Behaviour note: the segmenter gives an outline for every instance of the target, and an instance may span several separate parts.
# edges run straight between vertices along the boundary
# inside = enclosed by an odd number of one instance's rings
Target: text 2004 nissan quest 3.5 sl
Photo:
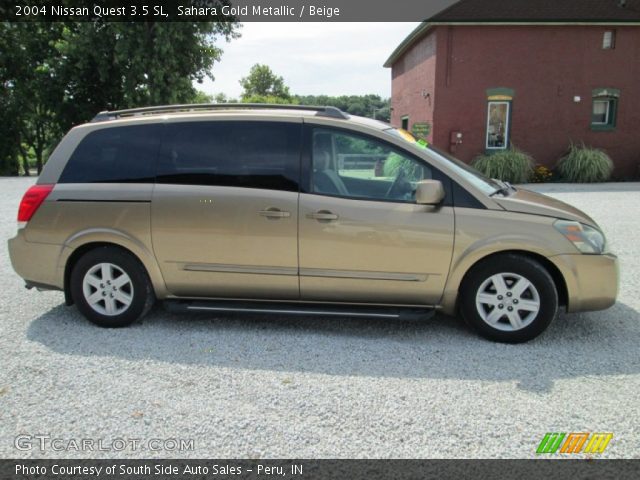
[[[393,318],[404,315],[425,315],[436,310],[461,316],[483,336],[497,341],[520,342],[534,338],[548,326],[562,305],[570,312],[606,309],[616,301],[618,278],[617,258],[610,253],[602,231],[588,215],[562,202],[485,177],[452,157],[385,123],[348,115],[333,107],[206,105],[181,105],[99,113],[92,122],[72,129],[55,149],[36,184],[27,191],[19,207],[17,236],[9,241],[12,265],[29,287],[64,290],[67,305],[74,304],[91,322],[104,327],[123,327],[137,320],[159,299],[172,309],[220,312],[238,311]]]

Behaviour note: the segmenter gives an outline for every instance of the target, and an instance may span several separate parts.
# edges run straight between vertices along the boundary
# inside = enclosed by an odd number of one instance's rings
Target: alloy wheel
[[[504,331],[516,331],[524,328],[531,324],[538,314],[541,306],[540,297],[537,289],[529,280],[522,276],[514,273],[498,273],[486,279],[477,290],[476,299],[476,308],[482,320],[492,327]]]
[[[87,303],[94,311],[103,315],[112,316],[120,315],[128,309],[132,302],[134,293],[133,284],[128,274],[118,266],[110,263],[99,263],[88,270],[83,279],[82,287],[84,296]]]

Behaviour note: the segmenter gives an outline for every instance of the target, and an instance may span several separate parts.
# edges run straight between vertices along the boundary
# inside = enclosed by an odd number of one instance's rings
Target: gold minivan
[[[30,288],[63,290],[67,305],[75,304],[89,320],[103,327],[125,327],[144,315],[158,299],[175,310],[357,316],[388,318],[439,311],[460,315],[483,336],[497,341],[522,342],[536,337],[549,325],[561,305],[569,312],[606,309],[616,301],[619,267],[598,225],[586,214],[562,202],[488,178],[445,153],[385,123],[349,115],[333,107],[222,104],[154,107],[100,113],[90,123],[73,128],[55,149],[35,185],[26,192],[19,207],[17,236],[8,241],[12,265]]]

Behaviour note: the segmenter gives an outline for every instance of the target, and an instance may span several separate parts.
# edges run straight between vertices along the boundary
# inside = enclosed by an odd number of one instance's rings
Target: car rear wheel
[[[101,247],[90,251],[81,257],[72,270],[70,282],[70,286],[73,298],[80,312],[89,320],[99,326],[112,328],[127,326],[146,314],[155,302],[155,298],[152,287],[145,270],[136,258],[124,250],[113,247]]]
[[[553,279],[541,264],[527,257],[516,255],[501,255],[492,257],[474,266],[466,276],[461,289],[461,313],[468,324],[486,338],[496,341],[511,343],[525,342],[534,338],[544,331],[555,317],[558,309],[558,296]]]

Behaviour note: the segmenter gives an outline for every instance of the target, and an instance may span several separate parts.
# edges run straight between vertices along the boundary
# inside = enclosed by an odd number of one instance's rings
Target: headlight
[[[596,229],[578,222],[559,220],[554,223],[554,227],[562,234],[581,252],[587,254],[601,254],[605,251],[606,245],[606,241],[603,233]]]

